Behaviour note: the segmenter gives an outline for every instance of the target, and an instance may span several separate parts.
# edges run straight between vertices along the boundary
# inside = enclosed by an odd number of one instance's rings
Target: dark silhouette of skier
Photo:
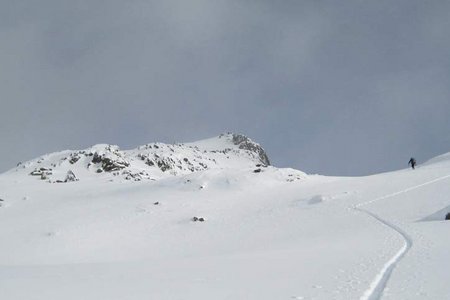
[[[415,169],[416,161],[412,156],[408,163],[408,165],[411,165],[412,169]]]

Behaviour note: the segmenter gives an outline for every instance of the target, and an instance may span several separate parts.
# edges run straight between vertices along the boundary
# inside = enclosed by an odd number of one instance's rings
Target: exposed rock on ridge
[[[239,134],[227,133],[214,138],[191,143],[170,144],[158,143],[150,143],[131,150],[120,150],[118,146],[104,144],[100,144],[84,150],[72,151],[65,151],[46,155],[18,166],[15,171],[23,170],[30,175],[37,176],[48,182],[57,182],[82,181],[86,178],[109,178],[110,181],[120,179],[132,181],[155,180],[169,176],[187,175],[193,173],[214,169],[219,170],[229,169],[246,170],[250,173],[263,173],[270,164],[269,158],[263,148],[246,136]],[[289,179],[302,177],[302,175],[293,174]]]
[[[240,150],[241,149],[247,150],[255,153],[259,156],[261,163],[265,165],[265,166],[269,166],[270,162],[268,157],[264,149],[258,144],[254,142],[249,138],[243,135],[239,134],[232,134],[232,138],[233,144],[238,146]]]

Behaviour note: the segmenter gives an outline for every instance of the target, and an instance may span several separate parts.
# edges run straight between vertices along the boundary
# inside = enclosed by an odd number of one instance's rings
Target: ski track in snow
[[[403,247],[387,262],[376,276],[366,291],[360,299],[361,300],[377,300],[381,298],[388,281],[393,271],[400,261],[406,254],[414,243],[407,233],[397,226],[383,219],[379,216],[367,210],[360,208],[363,206],[386,199],[394,197],[401,194],[407,193],[413,190],[450,178],[450,174],[424,183],[396,192],[376,198],[366,202],[361,203],[352,207],[354,210],[365,213],[387,227],[398,233],[404,241]]]

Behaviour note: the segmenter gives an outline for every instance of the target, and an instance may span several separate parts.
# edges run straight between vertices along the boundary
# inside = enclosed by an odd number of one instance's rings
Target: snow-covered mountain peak
[[[265,151],[260,145],[244,135],[239,134],[227,133],[208,139],[190,143],[167,144],[163,143],[151,143],[129,150],[121,150],[118,145],[98,144],[83,150],[68,150],[45,155],[37,159],[18,165],[15,171],[24,173],[51,182],[64,182],[78,180],[83,178],[114,177],[135,181],[148,180],[156,180],[167,177],[190,174],[203,171],[232,169],[237,170],[248,170],[258,173],[270,166],[270,161]],[[298,178],[305,176],[301,175],[293,177]]]
[[[239,134],[229,133],[225,133],[227,134],[222,134],[217,137],[205,140],[198,141],[193,143],[187,144],[188,145],[202,149],[208,151],[227,151],[234,150],[241,153],[245,153],[253,159],[260,161],[258,162],[266,166],[270,166],[270,161],[264,149],[257,143],[253,141],[245,135]]]

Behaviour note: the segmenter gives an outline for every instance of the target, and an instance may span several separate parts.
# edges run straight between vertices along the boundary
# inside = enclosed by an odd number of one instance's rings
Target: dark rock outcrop
[[[131,164],[121,156],[123,155],[119,151],[119,149],[109,145],[105,147],[105,152],[94,152],[93,154],[92,163],[97,164],[101,164],[101,169],[107,172],[118,171],[127,167]]]
[[[52,173],[52,169],[48,168],[40,167],[42,168],[37,168],[30,173],[29,175],[34,176],[41,176],[43,174],[51,175]]]
[[[137,172],[133,172],[128,170],[124,170],[121,175],[125,175],[125,179],[127,180],[136,181],[140,181],[146,179],[151,179],[150,175],[147,172],[143,171]]]
[[[80,160],[81,158],[80,153],[76,152],[77,153],[72,153],[69,158],[69,162],[70,164],[74,164]]]
[[[42,168],[37,168],[30,173],[29,175],[34,176],[40,176],[41,179],[44,180],[48,179],[48,176],[52,175],[52,169],[48,168],[40,167]]]
[[[261,162],[263,164],[266,166],[270,166],[270,162],[268,157],[264,149],[258,144],[252,141],[252,140],[245,136],[240,134],[232,134],[232,140],[233,144],[238,146],[239,148],[240,149],[247,150],[254,153],[258,155]]]

